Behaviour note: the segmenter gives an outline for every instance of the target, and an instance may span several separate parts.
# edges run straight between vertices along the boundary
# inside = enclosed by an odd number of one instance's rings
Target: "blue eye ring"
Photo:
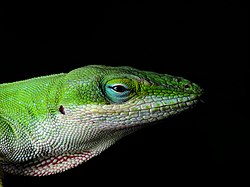
[[[107,80],[104,82],[103,83],[103,93],[106,98],[106,100],[110,102],[110,104],[121,104],[126,102],[136,95],[138,88],[138,81],[135,79],[125,77],[113,78],[112,76],[112,79]]]
[[[128,85],[121,83],[107,83],[104,88],[104,91],[107,98],[111,103],[116,103],[118,104],[123,103],[127,101],[132,97],[133,89],[128,86]]]

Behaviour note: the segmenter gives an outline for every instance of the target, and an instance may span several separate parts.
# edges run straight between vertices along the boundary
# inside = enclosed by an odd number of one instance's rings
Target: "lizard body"
[[[0,172],[4,171],[22,175],[40,176],[58,173],[74,167],[82,163],[99,154],[121,138],[151,123],[179,113],[190,108],[199,100],[202,90],[199,86],[183,78],[170,75],[138,70],[130,67],[113,67],[94,65],[90,65],[65,73],[54,75],[35,78],[17,82],[0,84],[0,151],[1,165]]]

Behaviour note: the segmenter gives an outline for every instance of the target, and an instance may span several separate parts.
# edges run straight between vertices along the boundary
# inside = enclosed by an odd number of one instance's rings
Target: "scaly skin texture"
[[[28,80],[5,84],[0,84],[0,148],[1,170],[16,174],[25,175],[40,176],[58,173],[76,166],[97,155],[121,138],[151,123],[179,113],[188,109],[198,101],[202,91],[199,86],[185,79],[164,74],[142,71],[129,67],[112,67],[93,65],[77,69],[65,74],[60,74],[30,79]]]

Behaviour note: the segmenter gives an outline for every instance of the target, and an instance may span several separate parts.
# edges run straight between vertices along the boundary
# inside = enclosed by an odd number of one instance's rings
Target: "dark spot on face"
[[[59,110],[61,114],[65,115],[65,111],[63,106],[61,105],[60,104]]]

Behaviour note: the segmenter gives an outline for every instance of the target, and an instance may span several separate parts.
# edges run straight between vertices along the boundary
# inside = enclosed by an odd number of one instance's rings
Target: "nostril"
[[[185,90],[191,88],[191,84],[189,83],[184,85],[183,86],[184,91]]]
[[[183,80],[182,79],[177,77],[176,79],[177,83],[179,83]]]

